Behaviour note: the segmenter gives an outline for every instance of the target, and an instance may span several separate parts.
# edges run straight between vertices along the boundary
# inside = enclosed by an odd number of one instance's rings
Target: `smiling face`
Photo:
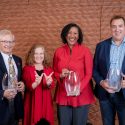
[[[115,42],[121,43],[125,35],[125,24],[122,18],[118,19],[114,19],[111,23],[111,30],[113,38]]]
[[[43,64],[44,58],[44,48],[40,47],[39,47],[35,49],[34,54],[34,60],[35,64]]]
[[[68,33],[66,37],[66,39],[68,43],[68,44],[70,47],[71,48],[76,44],[78,39],[79,39],[79,35],[77,27],[71,27],[71,28]]]
[[[2,52],[7,54],[11,54],[14,46],[15,44],[13,37],[13,35],[9,34],[5,35],[3,35],[0,39],[0,51],[2,51]]]

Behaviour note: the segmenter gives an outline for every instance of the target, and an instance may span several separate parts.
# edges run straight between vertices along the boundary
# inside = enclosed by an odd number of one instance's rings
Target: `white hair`
[[[10,30],[4,29],[2,30],[0,30],[0,41],[2,41],[6,40],[7,37],[10,41],[14,41],[15,39],[15,37]]]

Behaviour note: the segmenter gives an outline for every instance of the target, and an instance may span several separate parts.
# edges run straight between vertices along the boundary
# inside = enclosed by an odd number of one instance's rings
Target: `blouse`
[[[55,78],[57,79],[57,85],[55,95],[55,99],[57,104],[62,105],[67,105],[75,107],[83,105],[91,104],[91,103],[95,102],[95,100],[92,89],[90,83],[90,81],[92,77],[93,62],[92,55],[89,49],[83,45],[75,44],[72,49],[72,52],[71,52],[69,47],[66,43],[64,46],[57,48],[57,50],[55,52],[53,62],[53,66]],[[80,78],[81,85],[80,86],[80,95],[76,96],[67,96],[64,81],[64,79],[60,79],[60,75],[62,71],[63,68],[66,68],[75,71],[79,74]]]

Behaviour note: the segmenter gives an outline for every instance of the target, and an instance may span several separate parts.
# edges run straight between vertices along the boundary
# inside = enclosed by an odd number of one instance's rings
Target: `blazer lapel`
[[[2,71],[7,73],[7,68],[6,68],[4,60],[0,52],[0,68]]]
[[[124,57],[122,65],[122,71],[124,75],[125,73],[125,54]]]
[[[122,71],[121,71],[124,75],[125,73],[125,55],[123,60],[122,67]],[[124,97],[125,99],[125,88],[122,89]]]
[[[105,50],[106,59],[107,71],[109,70],[110,64],[110,51],[111,45],[111,41],[107,41],[107,44]]]

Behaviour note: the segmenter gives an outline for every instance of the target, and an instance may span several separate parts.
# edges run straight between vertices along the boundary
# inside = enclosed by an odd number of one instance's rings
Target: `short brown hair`
[[[115,15],[111,18],[110,23],[110,27],[111,25],[111,24],[114,20],[121,19],[124,21],[124,25],[125,23],[125,18],[123,16],[119,15]]]
[[[41,43],[36,43],[38,44],[34,44],[30,49],[26,57],[26,65],[33,65],[34,63],[34,56],[36,48],[42,48],[44,51],[44,59],[43,64],[44,66],[48,66],[47,58],[46,54],[45,49]]]

